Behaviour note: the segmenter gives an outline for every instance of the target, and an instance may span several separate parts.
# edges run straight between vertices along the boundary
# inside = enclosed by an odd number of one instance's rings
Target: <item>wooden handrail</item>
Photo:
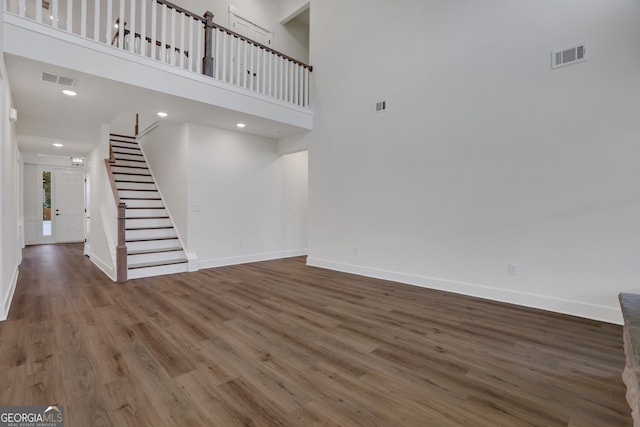
[[[158,5],[159,4],[164,4],[169,8],[176,10],[176,11],[184,14],[202,22],[202,23],[206,23],[206,19],[193,13],[174,4],[165,0],[157,0]]]
[[[114,197],[117,206],[120,202],[120,200],[118,192],[117,187],[113,173],[111,169],[111,165],[113,162],[109,159],[105,159],[105,163],[107,172],[109,178],[110,184]]]
[[[313,67],[310,65],[304,63],[267,46],[255,41],[248,38],[237,33],[218,24],[212,23],[212,27],[221,30],[234,37],[238,38],[254,45],[259,48],[281,57],[298,65],[309,70],[311,72],[313,71]],[[206,17],[208,13],[212,13],[207,11]],[[213,14],[210,15],[213,17]]]

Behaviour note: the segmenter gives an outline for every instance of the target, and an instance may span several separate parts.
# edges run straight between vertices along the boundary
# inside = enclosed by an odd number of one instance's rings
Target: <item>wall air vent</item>
[[[388,105],[387,106],[387,101],[379,101],[375,103],[375,107],[374,112],[377,113],[387,111]]]
[[[46,72],[42,72],[42,80],[67,87],[73,87],[76,83],[76,79],[68,77],[60,76]]]
[[[46,0],[43,0],[42,3],[42,8],[48,10],[50,9],[50,2]]]
[[[581,62],[586,61],[586,44],[582,44],[566,49],[556,50],[552,52],[552,69]]]

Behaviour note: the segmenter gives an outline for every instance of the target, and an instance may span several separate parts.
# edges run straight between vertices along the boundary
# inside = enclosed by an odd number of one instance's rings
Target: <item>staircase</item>
[[[187,271],[187,259],[168,212],[164,205],[139,145],[134,137],[111,134],[110,139],[114,161],[110,164],[120,201],[126,203],[125,235],[127,250],[127,278],[131,279],[183,272]]]

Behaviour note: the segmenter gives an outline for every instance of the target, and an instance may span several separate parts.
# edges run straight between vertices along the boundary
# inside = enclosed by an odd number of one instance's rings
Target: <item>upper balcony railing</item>
[[[208,12],[202,17],[164,0],[6,0],[7,12],[101,43],[195,73],[207,75],[217,80],[305,108],[310,107],[310,75],[312,67],[214,23],[212,14]]]

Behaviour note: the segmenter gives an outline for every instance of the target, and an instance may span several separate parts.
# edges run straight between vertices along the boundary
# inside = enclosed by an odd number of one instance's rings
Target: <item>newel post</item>
[[[116,272],[117,276],[116,281],[120,283],[127,281],[127,252],[125,232],[126,203],[121,202],[118,204],[117,225],[118,239],[116,249]]]
[[[213,77],[213,66],[214,62],[213,53],[213,27],[214,29],[213,18],[214,16],[212,12],[208,11],[204,15],[205,21],[205,34],[204,53],[205,55],[203,59],[203,74],[208,76]]]

